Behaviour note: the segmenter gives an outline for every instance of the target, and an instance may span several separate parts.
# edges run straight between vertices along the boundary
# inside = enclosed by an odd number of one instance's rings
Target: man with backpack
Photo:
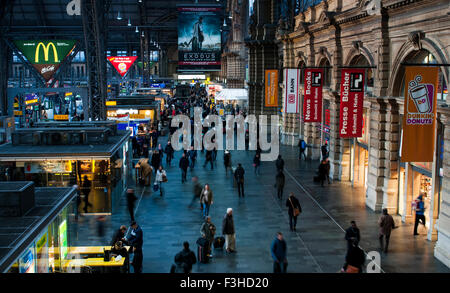
[[[177,272],[190,273],[192,269],[192,265],[196,263],[196,258],[194,252],[189,249],[189,243],[184,241],[183,246],[183,250],[176,254],[174,259],[175,261],[176,266],[172,266],[171,272],[175,273]]]
[[[208,241],[208,256],[211,257],[213,256],[211,247],[214,240],[214,236],[216,231],[216,227],[215,226],[211,221],[211,217],[209,216],[207,216],[204,223],[202,225],[200,229],[200,231],[201,235],[205,237]]]
[[[306,153],[305,155],[306,147],[307,147],[306,142],[302,139],[301,139],[298,144],[300,150],[299,155],[299,160],[301,160],[302,156],[302,154],[305,159],[306,161]]]

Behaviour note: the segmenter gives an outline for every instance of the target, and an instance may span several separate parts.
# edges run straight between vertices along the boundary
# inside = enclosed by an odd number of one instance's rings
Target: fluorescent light
[[[135,32],[138,33],[139,31],[137,25],[136,28]]]
[[[132,20],[128,19],[128,26],[131,26],[131,21]]]
[[[117,20],[122,20],[122,18],[120,14],[120,11],[119,11],[117,16]]]

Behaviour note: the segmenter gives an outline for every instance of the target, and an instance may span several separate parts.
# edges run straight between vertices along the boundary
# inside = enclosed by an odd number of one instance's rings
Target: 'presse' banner
[[[311,69],[305,69],[304,82],[304,93],[303,112],[304,122],[321,122],[322,112],[322,89],[323,73],[323,69],[319,68],[315,69],[309,68]]]
[[[363,121],[363,111],[364,89],[364,79],[365,81],[364,73],[365,73],[364,69],[342,69],[341,76],[341,89],[340,93],[341,97],[340,106],[340,137],[345,138],[362,137]]]

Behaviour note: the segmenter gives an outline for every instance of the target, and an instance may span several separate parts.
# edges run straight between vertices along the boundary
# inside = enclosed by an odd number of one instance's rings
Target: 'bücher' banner
[[[438,67],[411,67],[407,66],[405,74],[405,95],[403,125],[403,136],[401,158],[401,162],[432,162],[434,153],[435,143],[436,112],[437,102],[436,97],[438,77]]]
[[[285,69],[284,83],[285,91],[284,103],[285,109],[285,113],[298,113],[298,107],[299,95],[298,86],[300,73],[300,69]]]
[[[321,122],[322,114],[322,89],[323,73],[323,69],[305,69],[304,84],[304,93],[303,110],[303,114],[304,122]]]
[[[265,107],[278,107],[278,70],[265,70]]]
[[[341,89],[340,93],[341,97],[340,104],[340,137],[347,138],[360,137],[362,136],[363,122],[363,111],[364,89],[364,78],[365,69],[342,69],[341,74]]]

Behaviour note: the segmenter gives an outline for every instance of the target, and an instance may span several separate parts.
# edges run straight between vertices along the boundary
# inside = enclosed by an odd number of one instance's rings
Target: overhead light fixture
[[[128,26],[131,26],[131,19],[129,17],[128,22]]]
[[[227,26],[226,21],[226,19],[224,19],[224,23],[223,26],[226,27]]]
[[[136,28],[135,32],[138,33],[139,31],[137,25]]]
[[[144,31],[142,31],[141,36],[144,37]]]
[[[142,0],[137,1],[140,3],[142,3]]]
[[[122,18],[120,14],[120,11],[118,11],[117,20],[122,20]]]

